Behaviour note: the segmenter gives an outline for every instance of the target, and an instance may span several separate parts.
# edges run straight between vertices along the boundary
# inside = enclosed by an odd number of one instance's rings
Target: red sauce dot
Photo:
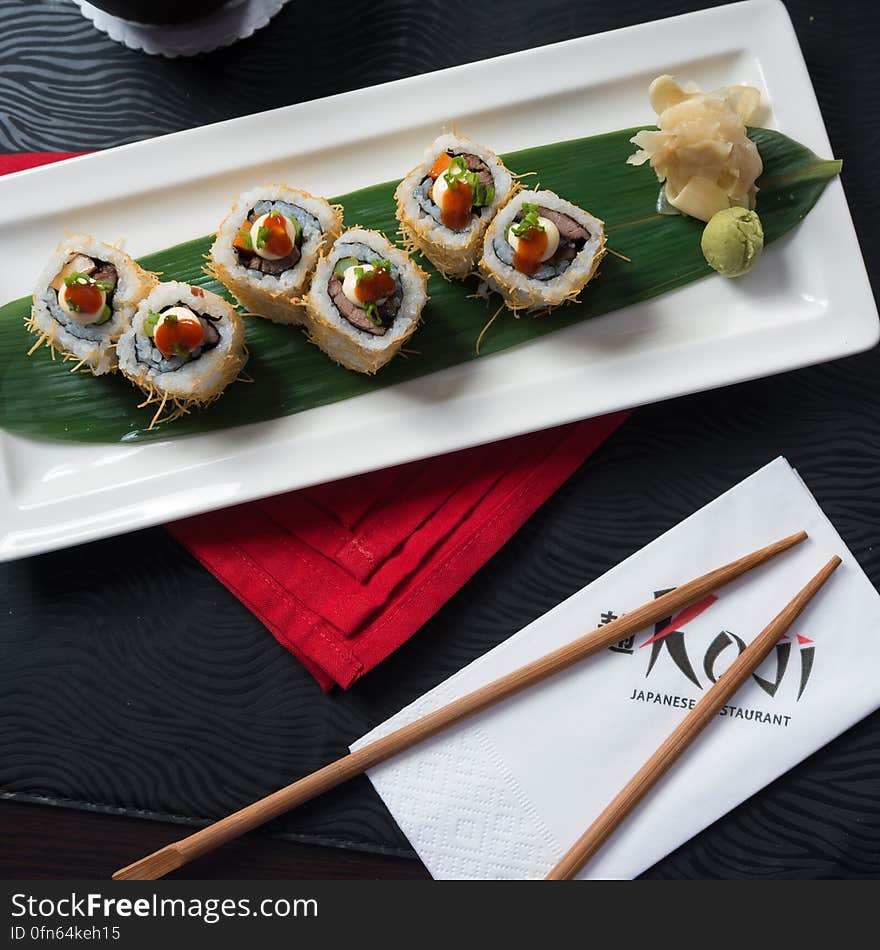
[[[205,334],[201,321],[196,316],[191,319],[179,319],[174,322],[162,321],[158,324],[154,333],[154,341],[156,346],[166,358],[188,354],[202,344]]]
[[[395,289],[395,282],[388,271],[382,269],[369,272],[356,284],[355,295],[362,303],[372,303],[392,295]]]
[[[94,284],[74,283],[66,286],[65,297],[69,307],[76,312],[82,312],[88,314],[93,314],[101,310],[104,304],[104,298],[102,293]]]

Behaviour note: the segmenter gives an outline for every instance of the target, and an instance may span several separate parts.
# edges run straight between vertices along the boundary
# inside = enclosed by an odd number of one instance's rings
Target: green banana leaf
[[[651,168],[626,165],[626,158],[635,150],[629,141],[638,127],[510,153],[503,158],[514,173],[536,172],[524,182],[553,190],[606,221],[609,247],[632,262],[609,254],[579,302],[539,317],[502,313],[485,335],[477,357],[475,342],[499,302],[471,299],[477,281],[451,282],[442,279],[428,266],[430,300],[424,314],[425,323],[409,341],[412,354],[399,356],[372,378],[343,369],[306,341],[303,331],[255,318],[247,319],[248,373],[254,383],[234,383],[213,406],[148,430],[154,408],[138,409],[139,392],[118,375],[96,378],[70,369],[43,348],[29,358],[25,355],[33,340],[22,324],[31,302],[27,297],[0,307],[0,428],[36,437],[84,442],[139,442],[179,437],[280,417],[369,392],[512,347],[567,326],[648,299],[711,274],[699,247],[702,223],[679,216],[661,216],[655,212],[658,184]],[[758,146],[764,162],[758,204],[767,244],[784,235],[806,216],[827,184],[840,171],[840,162],[819,159],[808,149],[778,132],[753,128],[749,133]],[[139,261],[148,269],[225,295],[224,288],[201,270],[212,239],[207,236],[151,254]],[[344,205],[346,221],[396,234],[393,193],[397,183],[391,181],[332,199]]]

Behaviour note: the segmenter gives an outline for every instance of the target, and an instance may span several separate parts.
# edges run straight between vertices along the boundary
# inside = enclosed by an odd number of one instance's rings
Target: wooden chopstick
[[[546,880],[567,880],[572,878],[601,847],[612,833],[718,713],[767,656],[773,647],[842,561],[835,555],[738,657],[598,817],[547,876]]]
[[[207,827],[115,872],[114,880],[154,880],[256,827],[360,774],[446,728],[515,694],[669,616],[718,588],[806,539],[806,532],[801,531],[699,577],[544,656],[353,752]]]

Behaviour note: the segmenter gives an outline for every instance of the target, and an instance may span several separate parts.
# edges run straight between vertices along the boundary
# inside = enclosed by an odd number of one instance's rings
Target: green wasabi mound
[[[764,235],[760,219],[755,212],[741,207],[731,207],[715,213],[705,227],[701,239],[702,252],[710,266],[723,276],[731,278],[741,276],[750,271],[762,253],[764,242]]]

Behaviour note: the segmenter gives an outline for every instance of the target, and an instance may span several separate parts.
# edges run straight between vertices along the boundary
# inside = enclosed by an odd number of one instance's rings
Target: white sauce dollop
[[[364,277],[375,271],[373,264],[363,264],[353,265],[345,269],[343,276],[342,287],[344,295],[353,303],[360,307],[364,308],[364,302],[358,298],[356,291],[358,279],[356,271],[359,267],[363,269]],[[378,305],[384,303],[388,298],[384,297],[374,302]]]
[[[102,318],[106,304],[106,293],[103,291],[99,291],[101,304],[95,312],[89,312],[82,310],[74,310],[70,305],[67,299],[68,286],[65,283],[58,292],[58,301],[61,308],[68,316],[76,322],[83,325],[90,325],[95,323]]]
[[[444,197],[449,187],[446,177],[444,172],[439,175],[435,181],[431,189],[431,197],[433,201],[442,210]]]
[[[254,251],[257,255],[266,260],[280,260],[288,254],[280,255],[272,254],[265,244],[261,247],[258,246],[258,237],[260,227],[264,226],[267,218],[276,212],[269,212],[258,217],[251,227],[250,235]],[[284,222],[286,231],[292,245],[296,243],[296,229],[292,222],[287,218],[281,215]]]
[[[547,260],[555,254],[558,248],[560,241],[560,235],[557,226],[551,221],[543,216],[539,216],[538,221],[543,227],[547,236],[547,244],[545,250],[540,259],[542,262]],[[520,238],[511,230],[508,231],[508,242],[515,253],[518,249]]]

